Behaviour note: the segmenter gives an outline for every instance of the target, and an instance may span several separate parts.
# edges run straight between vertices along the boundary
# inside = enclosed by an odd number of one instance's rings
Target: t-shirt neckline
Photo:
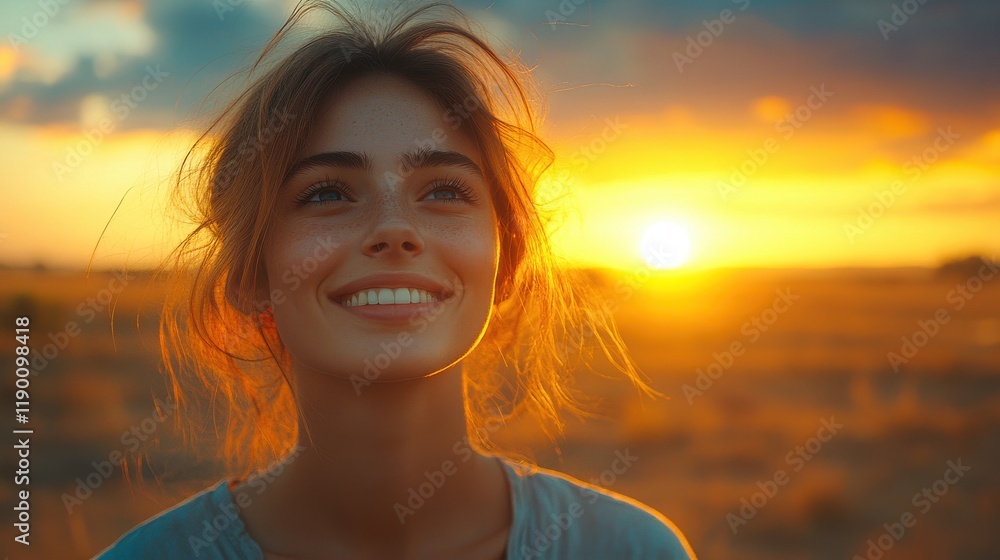
[[[516,536],[522,522],[522,515],[521,508],[522,498],[521,477],[516,471],[517,466],[512,464],[502,456],[492,456],[501,464],[506,479],[511,511],[511,524],[504,552],[504,559],[510,560]],[[224,511],[238,511],[230,486],[237,484],[236,480],[224,479],[217,484],[212,496],[215,508]],[[237,514],[231,525],[240,544],[254,553],[257,560],[264,560],[263,549],[248,533],[241,517]]]

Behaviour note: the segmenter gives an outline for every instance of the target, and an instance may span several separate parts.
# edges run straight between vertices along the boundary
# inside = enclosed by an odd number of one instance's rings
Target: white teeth
[[[438,296],[424,290],[415,288],[374,288],[362,290],[348,296],[344,296],[341,301],[346,306],[381,305],[438,302]]]
[[[379,305],[395,304],[393,290],[384,288],[378,290],[378,297],[377,301]]]
[[[394,295],[395,303],[403,304],[407,304],[411,302],[410,292],[408,288],[396,288],[394,291]]]

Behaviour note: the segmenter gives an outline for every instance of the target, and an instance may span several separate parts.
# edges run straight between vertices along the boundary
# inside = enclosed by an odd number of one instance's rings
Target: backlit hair
[[[540,177],[554,162],[553,152],[536,134],[541,103],[527,69],[512,56],[509,62],[496,53],[459,9],[438,2],[362,18],[328,2],[301,2],[245,74],[246,83],[194,143],[182,164],[172,196],[194,228],[161,266],[173,279],[160,324],[161,351],[180,417],[196,392],[208,391],[208,405],[227,409],[219,452],[234,476],[244,476],[290,453],[298,438],[297,409],[289,378],[289,355],[272,325],[257,319],[269,296],[262,254],[278,190],[288,169],[301,155],[308,135],[326,101],[351,80],[378,73],[407,79],[437,101],[449,121],[478,145],[500,229],[500,260],[493,317],[481,342],[463,362],[471,443],[484,452],[498,450],[489,436],[501,422],[523,413],[536,415],[549,438],[564,431],[561,410],[588,417],[589,397],[572,388],[572,379],[596,346],[645,394],[656,395],[635,369],[613,322],[611,301],[605,301],[588,275],[563,268],[553,253],[545,230],[556,214],[535,202]],[[332,16],[340,23],[311,31],[299,46],[280,53],[313,15]]]

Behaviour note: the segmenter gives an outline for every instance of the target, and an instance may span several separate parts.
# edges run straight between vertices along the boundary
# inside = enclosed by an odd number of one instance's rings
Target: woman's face
[[[474,143],[458,132],[430,96],[406,80],[389,76],[370,76],[351,83],[323,107],[302,156],[282,185],[264,254],[271,302],[278,333],[297,367],[349,379],[358,389],[370,383],[405,380],[432,374],[456,364],[479,342],[489,321],[498,266],[498,230],[488,186],[479,172],[484,167]],[[443,299],[435,303],[403,303],[426,292]],[[353,294],[358,295],[352,307],[344,302]]]

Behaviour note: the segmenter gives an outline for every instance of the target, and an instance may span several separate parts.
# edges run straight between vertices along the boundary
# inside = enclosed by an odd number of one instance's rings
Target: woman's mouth
[[[450,294],[444,297],[440,294],[414,288],[372,288],[332,299],[340,307],[358,317],[370,320],[397,322],[411,320],[414,316],[440,313],[444,305],[453,298]]]
[[[397,288],[372,288],[364,289],[339,297],[339,304],[353,307],[360,306],[391,305],[398,305],[430,303],[444,299],[440,292],[433,292],[418,288],[410,288],[401,287]]]

